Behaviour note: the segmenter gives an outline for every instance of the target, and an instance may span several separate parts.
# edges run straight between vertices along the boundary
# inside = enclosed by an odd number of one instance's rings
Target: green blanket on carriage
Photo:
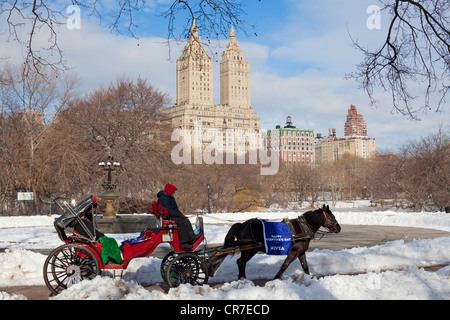
[[[117,243],[115,239],[106,237],[101,237],[100,236],[99,241],[102,245],[102,250],[101,255],[103,264],[105,264],[109,261],[111,260],[116,263],[119,264],[123,264],[123,260]]]

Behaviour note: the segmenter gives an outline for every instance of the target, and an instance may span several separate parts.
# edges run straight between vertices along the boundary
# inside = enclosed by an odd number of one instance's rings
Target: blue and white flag
[[[291,249],[292,239],[292,235],[290,230],[288,226],[283,222],[270,222],[262,220],[261,221],[263,225],[266,253],[270,255],[287,255]]]

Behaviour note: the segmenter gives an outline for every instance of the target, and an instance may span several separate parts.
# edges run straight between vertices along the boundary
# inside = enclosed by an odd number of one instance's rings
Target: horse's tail
[[[241,229],[242,225],[242,223],[237,223],[233,225],[232,226],[225,237],[224,244],[224,248],[232,247],[236,245],[236,236],[237,232]]]

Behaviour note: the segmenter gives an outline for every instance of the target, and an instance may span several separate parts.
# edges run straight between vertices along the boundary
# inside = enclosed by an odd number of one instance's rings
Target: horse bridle
[[[324,216],[325,220],[324,225],[323,223],[323,227],[329,230],[329,232],[333,232],[333,231],[336,226],[338,222],[336,220],[336,222],[334,225],[327,215],[325,210],[322,209],[322,212]],[[331,226],[332,227],[327,227],[327,221],[329,226],[330,224]]]
[[[325,221],[322,226],[328,230],[328,232],[324,232],[319,230],[313,231],[313,227],[307,222],[303,215],[298,217],[297,217],[296,221],[298,224],[301,230],[307,236],[301,236],[295,235],[295,232],[289,222],[284,221],[289,227],[294,238],[299,239],[306,239],[304,238],[314,239],[315,237],[315,233],[323,234],[322,235],[322,236],[319,240],[327,233],[331,233],[335,229],[338,222],[334,224],[332,222],[328,217],[325,210],[322,209],[323,216],[324,214]],[[327,227],[327,221],[330,226],[332,227]]]

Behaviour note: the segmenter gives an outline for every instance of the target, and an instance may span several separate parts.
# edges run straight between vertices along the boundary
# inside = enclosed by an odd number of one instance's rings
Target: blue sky
[[[237,39],[246,59],[251,63],[251,84],[252,106],[261,118],[263,129],[270,129],[279,124],[284,124],[286,116],[291,116],[295,125],[300,128],[309,129],[326,134],[329,128],[337,128],[337,136],[342,136],[348,108],[352,104],[356,105],[359,112],[363,114],[368,126],[368,136],[376,139],[378,150],[388,150],[405,143],[406,139],[422,137],[435,130],[441,122],[445,127],[450,125],[448,113],[423,115],[419,122],[409,120],[403,116],[393,113],[389,95],[381,92],[377,95],[379,102],[378,107],[370,107],[368,98],[355,81],[344,79],[345,75],[355,70],[362,57],[352,46],[349,33],[367,47],[376,48],[384,39],[388,25],[387,16],[382,12],[380,29],[369,30],[365,24],[370,15],[366,11],[370,5],[379,4],[377,0],[244,0],[245,9],[249,15],[241,17],[250,24],[255,24],[255,31],[249,29],[249,37],[238,31]],[[85,11],[81,10],[81,29],[75,30],[61,29],[59,39],[65,54],[65,59],[82,80],[81,91],[87,92],[107,85],[121,75],[133,77],[141,76],[161,90],[169,93],[172,101],[176,101],[176,60],[180,55],[184,43],[172,43],[169,49],[164,43],[167,36],[167,21],[158,15],[172,0],[147,0],[145,9],[135,16],[139,28],[135,30],[136,40],[127,34],[115,35],[108,30],[108,15],[115,0],[102,0],[100,10],[105,19],[101,25]],[[20,57],[23,53],[13,42],[0,47],[0,56]],[[219,104],[219,63],[214,63],[214,102]],[[219,61],[226,40],[223,36],[219,42],[212,41],[211,52],[216,52]],[[177,20],[184,25],[185,19],[180,15]],[[40,40],[45,44],[45,37]]]

